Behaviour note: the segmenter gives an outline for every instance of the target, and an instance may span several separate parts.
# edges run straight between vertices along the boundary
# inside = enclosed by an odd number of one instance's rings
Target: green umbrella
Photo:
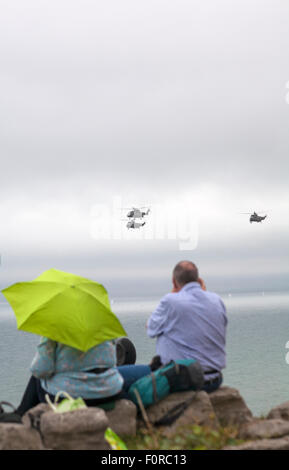
[[[17,283],[1,291],[12,307],[16,316],[18,329],[44,336],[82,351],[86,351],[92,347],[105,341],[127,335],[120,322],[111,310],[107,290],[100,284],[80,276],[53,269],[50,269],[31,282],[23,282]]]

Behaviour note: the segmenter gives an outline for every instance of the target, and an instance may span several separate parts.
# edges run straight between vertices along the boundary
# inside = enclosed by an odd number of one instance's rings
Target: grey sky
[[[148,292],[153,282],[160,281],[159,290],[164,289],[173,264],[184,257],[196,260],[213,286],[221,287],[216,280],[225,278],[231,287],[240,279],[254,279],[258,287],[262,277],[265,289],[270,287],[270,275],[283,288],[288,277],[288,185],[289,107],[286,98],[289,75],[289,3],[279,0],[174,0],[121,1],[16,0],[0,0],[0,114],[1,198],[0,202],[2,270],[1,283],[37,275],[40,270],[56,267],[108,280],[116,293],[118,279],[122,278],[124,294],[133,278],[138,283],[137,292],[142,293],[142,278]],[[198,212],[198,246],[191,252],[181,252],[176,241],[143,241],[138,240],[96,241],[90,237],[91,209],[95,204],[106,203],[110,209],[114,196],[122,197],[124,204],[181,204],[185,197]],[[250,226],[246,215],[237,214],[252,210],[269,210],[266,223]]]

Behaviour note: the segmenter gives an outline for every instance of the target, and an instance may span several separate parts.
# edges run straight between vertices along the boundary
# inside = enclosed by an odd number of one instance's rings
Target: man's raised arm
[[[169,294],[162,298],[157,308],[152,314],[149,319],[147,323],[147,335],[152,338],[161,335],[165,330],[167,324],[167,320],[169,313],[171,309],[167,297],[171,294]]]

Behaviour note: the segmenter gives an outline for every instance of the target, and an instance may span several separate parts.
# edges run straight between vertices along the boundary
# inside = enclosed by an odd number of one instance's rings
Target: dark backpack
[[[19,414],[17,414],[15,409],[13,405],[8,402],[4,401],[1,401],[0,404],[0,422],[3,423],[22,423],[22,420]],[[13,412],[5,412],[5,411],[2,406],[3,405],[8,406],[13,409]]]
[[[192,359],[190,360],[182,360],[172,361],[168,364],[160,368],[148,375],[139,379],[131,385],[128,392],[130,399],[138,406],[140,400],[145,408],[160,401],[171,393],[193,390],[199,390],[203,387],[204,381],[204,376],[202,368],[198,361]]]

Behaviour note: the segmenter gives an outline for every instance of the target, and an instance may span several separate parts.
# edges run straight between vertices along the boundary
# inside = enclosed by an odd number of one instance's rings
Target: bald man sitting
[[[227,321],[226,310],[222,300],[217,294],[207,291],[203,280],[199,278],[198,270],[194,263],[187,261],[181,261],[174,267],[172,280],[173,284],[172,292],[164,296],[156,309],[149,318],[147,325],[147,335],[153,338],[157,338],[156,345],[156,352],[162,364],[166,364],[172,360],[185,359],[195,359],[199,361],[204,371],[205,381],[204,391],[211,392],[217,389],[222,384],[222,370],[226,364],[225,346]]]

